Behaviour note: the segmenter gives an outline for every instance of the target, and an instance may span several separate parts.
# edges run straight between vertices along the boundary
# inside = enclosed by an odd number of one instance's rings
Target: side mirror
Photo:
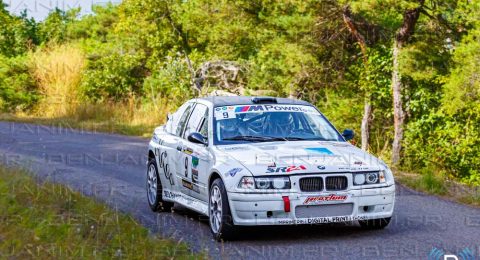
[[[349,129],[345,129],[342,134],[342,135],[346,141],[348,141],[354,138],[354,134],[355,135],[353,130]]]
[[[192,132],[194,133],[189,134],[187,138],[187,140],[193,143],[202,144],[207,145],[207,142],[205,137],[201,134],[197,132]]]

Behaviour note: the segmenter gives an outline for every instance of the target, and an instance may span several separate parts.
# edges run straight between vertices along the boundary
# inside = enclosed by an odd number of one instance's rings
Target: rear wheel
[[[235,228],[231,214],[226,191],[223,181],[218,177],[212,184],[210,188],[209,205],[209,222],[211,231],[215,240],[219,241],[224,240],[230,240],[234,239],[235,235]]]
[[[387,217],[389,218],[372,219],[368,220],[360,220],[359,223],[362,228],[367,229],[373,230],[374,229],[382,229],[386,227],[390,223],[391,217]]]
[[[148,202],[151,209],[155,212],[165,212],[170,211],[174,204],[170,202],[163,201],[163,193],[162,184],[159,177],[158,170],[155,159],[153,158],[149,160],[147,168],[147,181],[146,185]]]

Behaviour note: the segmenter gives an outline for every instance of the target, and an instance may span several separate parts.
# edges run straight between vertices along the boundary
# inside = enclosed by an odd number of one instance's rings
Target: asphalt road
[[[480,209],[462,205],[439,198],[416,192],[398,185],[395,212],[391,223],[386,229],[378,231],[365,231],[355,224],[351,225],[326,225],[248,228],[242,230],[240,239],[232,242],[218,243],[212,240],[207,221],[193,212],[177,207],[174,213],[152,213],[147,204],[144,186],[145,180],[147,139],[48,126],[42,126],[20,123],[0,122],[0,164],[21,165],[30,169],[41,178],[63,183],[89,196],[93,196],[115,208],[130,214],[150,230],[171,239],[187,242],[194,252],[205,251],[214,258],[245,259],[400,259],[426,259],[434,248],[449,254],[458,254],[467,247],[478,260],[480,255]]]

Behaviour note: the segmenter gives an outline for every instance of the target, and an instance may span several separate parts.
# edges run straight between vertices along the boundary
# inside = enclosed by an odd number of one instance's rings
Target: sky
[[[25,8],[29,17],[33,17],[38,21],[43,20],[47,16],[50,11],[57,7],[62,10],[66,11],[70,9],[75,8],[81,7],[81,11],[80,15],[83,15],[91,13],[91,7],[98,4],[103,5],[109,2],[115,3],[119,3],[122,1],[120,0],[58,0],[3,0],[4,3],[8,5],[7,9],[12,13],[19,15]]]

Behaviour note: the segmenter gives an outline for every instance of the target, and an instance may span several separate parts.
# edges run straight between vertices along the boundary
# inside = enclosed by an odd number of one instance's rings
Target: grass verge
[[[97,132],[121,134],[130,136],[151,137],[153,131],[156,126],[160,125],[160,123],[156,124],[130,124],[122,120],[118,120],[114,118],[103,120],[94,119],[78,120],[75,118],[66,117],[54,118],[46,118],[31,116],[6,114],[0,114],[0,121],[5,121],[21,123],[27,123],[43,125],[49,127],[60,127],[68,129],[73,129]]]
[[[63,258],[90,258],[109,259],[113,258],[144,259],[199,258],[199,256],[192,255],[184,243],[178,243],[149,234],[147,229],[141,226],[130,217],[112,210],[105,205],[83,196],[63,185],[48,183],[39,183],[25,171],[0,167],[0,217],[1,221],[0,230],[0,258],[15,259],[36,258],[40,259]]]
[[[431,170],[422,170],[419,174],[415,173],[409,173],[401,171],[395,171],[395,177],[397,181],[406,186],[415,190],[442,197],[446,199],[474,206],[480,207],[480,187],[475,187],[460,183],[445,177]]]

